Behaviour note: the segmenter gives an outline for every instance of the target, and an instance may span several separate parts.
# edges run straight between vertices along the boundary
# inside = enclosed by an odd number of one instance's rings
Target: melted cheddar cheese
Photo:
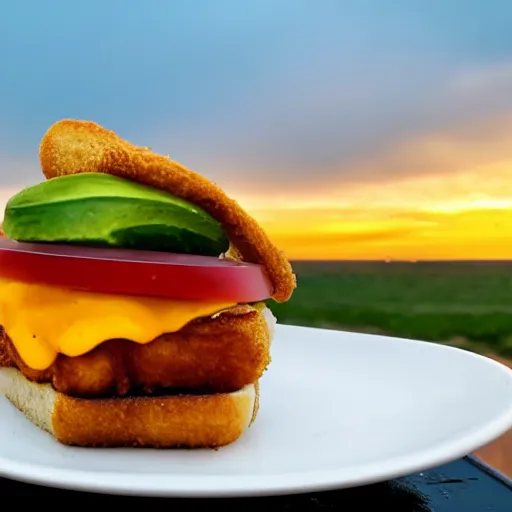
[[[195,318],[208,316],[235,305],[227,302],[170,300],[162,298],[99,294],[43,285],[0,279],[0,322],[25,364],[34,370],[43,370],[51,366],[59,353],[72,357],[85,354],[106,340],[123,338],[144,345],[164,333],[176,332]]]

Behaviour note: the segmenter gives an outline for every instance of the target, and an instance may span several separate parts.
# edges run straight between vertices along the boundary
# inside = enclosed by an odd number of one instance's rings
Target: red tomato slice
[[[26,282],[59,286],[99,293],[151,296],[185,300],[213,300],[238,302],[253,302],[268,299],[273,291],[260,266],[204,256],[175,254],[147,251],[116,249],[102,249],[86,247],[37,243],[23,243],[0,237],[0,277]]]

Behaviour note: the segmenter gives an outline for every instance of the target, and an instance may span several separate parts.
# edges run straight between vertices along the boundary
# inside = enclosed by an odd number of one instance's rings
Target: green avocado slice
[[[154,188],[103,173],[82,173],[51,179],[20,191],[7,202],[4,216],[3,229],[7,237],[18,241],[60,243],[105,247],[111,247],[217,256],[229,249],[229,241],[220,224],[204,211],[191,203]]]

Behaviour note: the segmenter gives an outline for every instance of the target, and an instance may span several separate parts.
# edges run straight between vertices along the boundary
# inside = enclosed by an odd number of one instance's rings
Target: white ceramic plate
[[[325,330],[278,326],[273,349],[273,362],[261,383],[261,409],[256,422],[237,443],[217,451],[172,451],[83,449],[64,447],[31,424],[2,397],[0,401],[0,475],[34,483],[72,489],[121,494],[186,497],[275,495],[356,486],[401,476],[458,458],[491,441],[512,426],[512,371],[493,361],[462,350],[422,342]]]

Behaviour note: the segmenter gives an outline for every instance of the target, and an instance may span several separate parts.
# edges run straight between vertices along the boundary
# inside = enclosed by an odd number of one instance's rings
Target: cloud
[[[512,86],[512,61],[505,61],[475,68],[469,68],[456,75],[450,84],[454,94],[462,94],[474,96],[483,94],[487,96],[492,95],[498,90],[505,92],[509,91]]]
[[[472,171],[484,166],[491,167],[499,163],[512,161],[512,147],[510,143],[512,136],[512,107],[508,112],[484,119],[477,119],[470,123],[460,124],[421,135],[409,137],[397,142],[381,153],[369,156],[346,166],[345,176],[359,182],[391,180],[398,177],[418,177],[435,175],[440,179],[450,179],[449,174],[458,175],[462,172]]]
[[[267,85],[269,92],[262,92],[234,113],[226,113],[225,121],[238,130],[228,134],[222,125],[217,127],[207,123],[198,131],[192,126],[180,135],[155,135],[159,149],[167,148],[171,154],[226,185],[253,187],[261,191],[270,188],[285,188],[296,192],[305,187],[329,187],[332,182],[379,181],[398,176],[416,176],[432,173],[448,173],[509,157],[508,140],[512,133],[512,102],[508,80],[512,80],[512,62],[504,62],[496,66],[446,71],[444,76],[422,60],[418,74],[419,85],[404,79],[400,69],[407,68],[407,63],[398,61],[381,71],[383,78],[368,77],[344,82],[331,71],[329,78],[319,70],[297,88],[293,87],[294,74],[284,75]],[[372,73],[380,75],[375,66]]]
[[[294,1],[241,3],[225,0],[212,4],[204,0],[192,0],[177,7],[163,0],[156,0],[142,11],[138,1],[89,2],[77,5],[55,0],[50,5],[30,5],[31,18],[25,15],[28,2],[23,0],[6,6],[0,32],[8,44],[0,46],[3,74],[0,86],[0,149],[13,157],[37,154],[38,141],[49,125],[62,116],[94,119],[135,142],[169,154],[214,179],[238,187],[284,187],[295,190],[340,176],[351,179],[353,163],[382,153],[402,141],[478,119],[512,107],[512,100],[507,91],[508,64],[512,56],[507,27],[503,22],[511,6],[499,1],[499,9],[468,0],[463,11],[439,0],[426,4],[395,1],[384,8],[379,0],[324,1],[320,5]],[[33,179],[35,171],[26,169],[26,176],[1,175],[4,184]]]
[[[512,145],[512,111],[490,119],[405,139],[391,146],[386,150],[352,162],[343,167],[343,172],[330,171],[330,178],[322,180],[318,174],[306,185],[299,187],[289,183],[278,187],[260,175],[259,184],[225,181],[228,191],[237,198],[242,205],[265,218],[270,214],[265,212],[280,211],[283,217],[295,217],[299,212],[330,211],[333,216],[346,209],[364,212],[370,216],[385,209],[385,215],[420,215],[424,211],[454,211],[476,208],[512,208]]]
[[[223,187],[246,208],[263,219],[270,218],[279,210],[283,218],[296,218],[302,212],[322,212],[331,216],[343,215],[343,210],[359,211],[358,218],[386,208],[386,215],[402,215],[404,211],[418,215],[423,211],[450,211],[487,207],[506,208],[512,206],[512,145],[512,110],[500,115],[481,120],[402,139],[384,150],[344,164],[340,163],[331,169],[313,171],[308,182],[289,180],[282,176],[270,177],[263,171],[250,165],[227,172],[220,162],[211,161],[205,173]],[[15,188],[38,182],[42,176],[37,159],[17,158],[4,154],[0,159],[0,175],[4,184]]]

